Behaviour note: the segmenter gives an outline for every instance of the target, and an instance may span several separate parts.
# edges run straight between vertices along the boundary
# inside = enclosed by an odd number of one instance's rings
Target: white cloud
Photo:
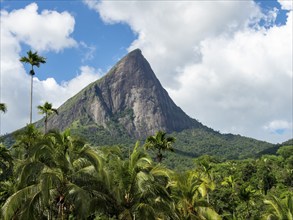
[[[38,11],[38,7],[36,3],[32,3],[23,9],[15,10],[9,13],[5,10],[1,11],[1,29],[8,30],[14,38],[16,38],[19,42],[23,42],[29,45],[34,49],[39,51],[50,50],[59,51],[67,47],[72,47],[77,45],[74,39],[69,36],[73,31],[75,22],[74,18],[67,12],[59,13],[55,11],[44,10],[39,15]]]
[[[292,10],[293,8],[293,1],[291,0],[278,0],[278,1],[281,5],[282,9],[287,10]]]
[[[55,107],[59,107],[62,104],[68,99],[73,96],[82,89],[94,81],[98,80],[102,75],[102,71],[89,66],[80,66],[80,73],[72,79],[68,81],[62,82],[62,84],[58,84],[53,78],[49,78],[45,80],[41,81],[34,77],[35,89],[35,95],[37,106],[47,101],[54,103]]]
[[[103,20],[108,23],[127,23],[138,36],[129,49],[140,47],[149,61],[158,77],[176,103],[191,116],[211,127],[222,132],[238,133],[248,136],[273,142],[281,142],[292,137],[292,133],[273,135],[264,127],[270,122],[282,118],[286,121],[292,123],[292,12],[289,12],[286,25],[278,27],[273,25],[270,29],[266,29],[257,23],[261,20],[268,22],[272,25],[276,18],[276,8],[264,15],[255,1],[220,1],[206,2],[202,1],[186,2],[118,2],[85,0],[84,2],[91,8],[99,12]],[[288,8],[288,2],[282,1],[282,7]]]
[[[30,77],[25,71],[23,66],[19,61],[21,49],[21,43],[25,43],[34,49],[46,51],[59,51],[65,48],[76,46],[76,42],[70,36],[74,29],[74,19],[68,12],[44,11],[38,14],[37,10],[37,6],[34,2],[23,9],[15,10],[10,13],[4,10],[1,11],[1,30],[0,35],[1,51],[0,64],[1,70],[0,81],[1,87],[0,102],[6,103],[8,107],[7,113],[1,115],[1,133],[10,132],[27,124],[29,120],[29,105],[30,83]],[[34,76],[33,121],[42,117],[38,115],[35,107],[42,104],[46,101],[52,102],[54,107],[57,107],[84,87],[101,76],[101,71],[88,66],[81,66],[78,76],[67,82],[63,82],[60,86],[52,77],[45,80],[40,80]]]
[[[8,75],[3,75],[2,80],[3,85],[2,94],[2,102],[6,103],[8,107],[8,110],[6,114],[2,115],[2,133],[9,132],[24,126],[28,123],[29,103],[29,97],[30,79],[28,75],[26,75],[22,69],[11,69],[11,71],[3,71]],[[40,80],[34,76],[33,114],[33,121],[39,120],[42,116],[37,114],[36,106],[41,105],[46,101],[53,103],[53,107],[58,107],[75,94],[92,82],[98,79],[102,76],[101,70],[97,70],[92,67],[86,66],[82,66],[80,69],[80,73],[74,78],[59,85],[52,77],[45,80]],[[13,74],[20,71],[23,73],[21,74]]]
[[[287,131],[291,131],[292,133],[292,122],[290,122],[282,120],[275,120],[268,123],[268,124],[264,126],[264,129],[277,133],[281,133]]]
[[[176,101],[181,106],[191,115],[214,128],[223,132],[227,132],[238,133],[257,138],[278,142],[290,137],[291,133],[286,133],[286,136],[272,137],[274,139],[268,139],[270,135],[263,130],[263,125],[269,121],[280,117],[284,117],[288,120],[292,120],[292,93],[289,91],[292,90],[292,53],[289,48],[290,36],[288,33],[290,25],[286,27],[275,27],[264,34],[259,32],[248,30],[242,32],[238,32],[233,38],[225,37],[213,38],[206,40],[201,43],[202,62],[186,66],[182,73],[178,79],[182,86],[179,90],[169,89],[170,94]]]
[[[186,2],[167,1],[162,2],[146,1],[120,2],[103,1],[101,2],[89,0],[85,3],[99,12],[104,21],[109,23],[122,22],[129,24],[133,31],[138,33],[138,39],[131,44],[130,50],[137,48],[141,48],[145,56],[151,63],[160,80],[162,80],[166,86],[173,87],[178,87],[178,83],[174,80],[177,75],[179,70],[189,63],[200,60],[200,54],[195,53],[195,49],[199,42],[207,37],[216,36],[222,33],[231,34],[236,30],[245,26],[250,22],[261,15],[259,10],[253,2],[245,1],[218,1],[206,2],[202,1]],[[164,62],[167,61],[168,65]]]

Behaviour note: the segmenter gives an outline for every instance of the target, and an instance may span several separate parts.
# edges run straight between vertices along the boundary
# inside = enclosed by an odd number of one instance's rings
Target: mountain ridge
[[[141,138],[152,134],[159,130],[163,130],[167,132],[180,131],[185,129],[206,127],[196,120],[191,118],[178,107],[169,96],[167,92],[162,86],[147,61],[143,56],[140,50],[136,49],[125,56],[115,65],[111,69],[105,76],[90,84],[73,97],[67,101],[58,109],[59,113],[50,119],[48,123],[48,128],[56,128],[63,130],[79,120],[81,125],[94,124],[109,129],[108,123],[112,120],[116,121],[125,128],[130,137]]]
[[[270,143],[243,136],[230,134],[222,134],[189,117],[183,110],[174,103],[155,75],[150,65],[144,57],[138,48],[125,56],[111,68],[109,72],[101,78],[96,81],[91,83],[74,96],[69,99],[58,108],[59,114],[51,116],[48,121],[48,128],[61,130],[70,129],[72,134],[83,137],[91,144],[95,146],[107,146],[118,145],[129,148],[137,140],[144,141],[147,136],[154,135],[158,130],[162,130],[173,136],[177,139],[174,145],[177,151],[176,157],[183,163],[187,163],[192,164],[191,158],[200,155],[207,154],[221,157],[219,158],[241,159],[259,156],[268,149],[275,146]],[[36,123],[37,127],[41,128],[44,122],[43,119]],[[168,156],[171,160],[167,163],[172,164],[173,156]]]

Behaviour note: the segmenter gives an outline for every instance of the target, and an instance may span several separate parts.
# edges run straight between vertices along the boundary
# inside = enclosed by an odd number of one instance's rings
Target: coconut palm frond
[[[9,197],[4,204],[2,208],[2,211],[4,220],[8,220],[12,219],[16,216],[21,215],[22,211],[21,213],[20,210],[25,209],[29,208],[23,205],[29,200],[36,194],[38,193],[40,188],[38,184],[34,185],[32,185],[24,188],[18,191]]]

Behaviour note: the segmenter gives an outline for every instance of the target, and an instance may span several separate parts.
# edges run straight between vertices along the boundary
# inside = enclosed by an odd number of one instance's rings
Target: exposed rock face
[[[136,49],[128,54],[113,67],[106,76],[89,85],[75,96],[63,104],[59,109],[59,115],[52,117],[49,121],[48,125],[52,128],[58,128],[62,130],[77,122],[84,126],[88,124],[94,124],[98,126],[102,126],[107,129],[111,129],[108,124],[113,121],[123,127],[131,137],[140,138],[153,134],[160,129],[168,132],[179,131],[190,128],[202,127],[203,125],[185,114],[172,100],[155,75],[146,59],[142,55],[140,50]]]

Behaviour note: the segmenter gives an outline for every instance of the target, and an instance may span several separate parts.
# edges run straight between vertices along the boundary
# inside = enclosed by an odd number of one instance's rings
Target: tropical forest
[[[0,218],[4,220],[83,220],[115,220],[217,220],[221,219],[232,220],[264,219],[269,220],[293,220],[293,141],[289,140],[276,146],[271,144],[231,134],[223,135],[190,118],[174,104],[153,75],[147,79],[146,74],[153,74],[140,51],[135,51],[123,58],[105,77],[90,85],[58,109],[53,108],[53,103],[46,102],[35,109],[30,105],[30,122],[24,128],[0,137]],[[114,89],[109,86],[120,84],[118,76],[123,73],[142,74],[127,81],[158,88],[152,96],[152,104],[145,105],[139,112],[135,112],[136,108],[130,108],[132,98],[122,100],[119,111],[114,112],[114,107],[108,104],[105,94],[107,92],[114,97],[121,97],[136,86],[124,83],[122,88]],[[20,61],[31,66],[30,74],[33,79],[35,72],[34,67],[38,67],[47,60],[30,50]],[[95,114],[102,112],[107,116],[107,124],[98,123],[99,117],[94,118],[91,113],[93,107],[88,108],[86,100],[92,96],[89,103],[102,103]],[[153,113],[153,109],[163,109],[165,114],[157,115],[154,123],[149,118],[144,121],[138,121],[140,115],[144,115],[149,107]],[[31,115],[34,109],[45,117],[41,120],[33,124]],[[141,93],[136,103],[148,103],[150,97],[144,98],[150,93]],[[153,127],[156,121],[167,121],[166,125],[160,125],[167,130]],[[1,114],[6,114],[10,107],[1,102]],[[32,104],[33,84],[32,79],[30,100]],[[152,91],[143,87],[140,91]],[[144,128],[152,128],[152,134]],[[120,91],[118,96],[112,91]],[[140,127],[132,124],[140,122]],[[107,89],[103,88],[107,82]]]

